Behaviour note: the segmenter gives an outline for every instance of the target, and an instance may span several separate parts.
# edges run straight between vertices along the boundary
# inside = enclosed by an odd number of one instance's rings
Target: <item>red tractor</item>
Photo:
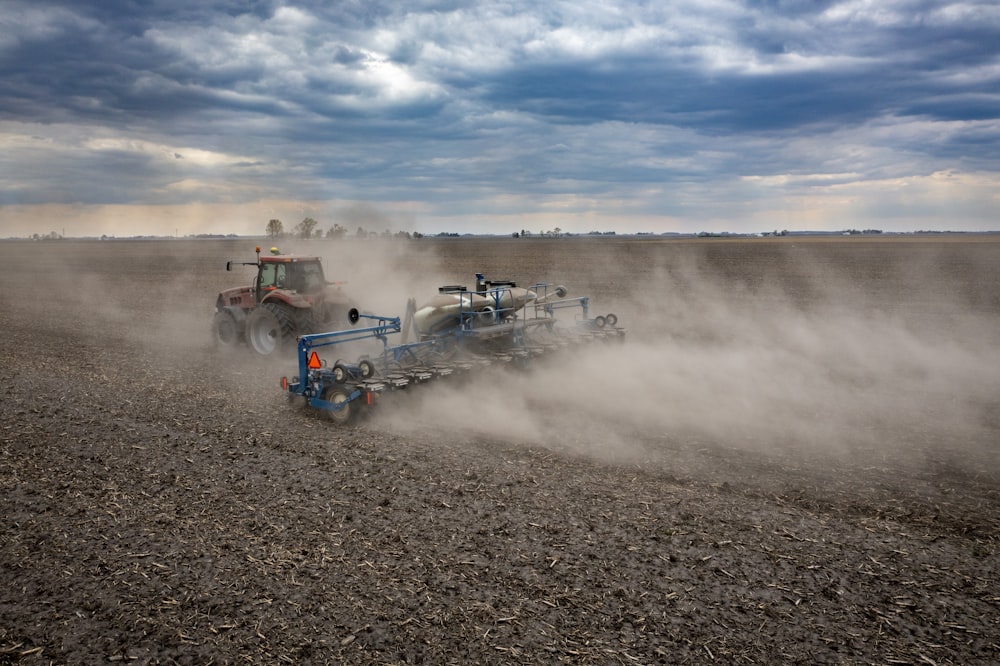
[[[218,295],[212,329],[217,345],[224,347],[234,347],[246,342],[253,351],[261,355],[270,355],[293,346],[298,335],[326,331],[341,327],[347,322],[351,303],[338,283],[326,282],[320,257],[287,255],[278,253],[277,248],[271,248],[272,255],[261,256],[260,247],[256,247],[257,262],[227,262],[226,269],[230,272],[234,265],[257,266],[257,276],[253,285],[228,289]]]

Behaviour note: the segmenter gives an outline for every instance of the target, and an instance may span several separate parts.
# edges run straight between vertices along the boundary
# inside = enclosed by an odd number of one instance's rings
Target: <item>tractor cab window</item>
[[[261,266],[259,282],[259,286],[261,290],[265,290],[279,288],[284,288],[284,284],[286,280],[286,264],[273,264],[269,263]]]
[[[315,293],[324,289],[325,283],[321,265],[317,262],[292,262],[290,263],[269,263],[261,266],[260,273],[259,287],[261,291],[277,289],[293,290],[302,293]]]
[[[314,293],[322,290],[325,284],[325,280],[320,263],[316,262],[305,262],[296,264],[297,272],[297,289],[304,293]]]

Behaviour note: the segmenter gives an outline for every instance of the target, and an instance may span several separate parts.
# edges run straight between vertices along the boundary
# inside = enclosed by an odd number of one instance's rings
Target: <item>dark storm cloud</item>
[[[884,93],[856,83],[857,74],[828,74],[819,80],[813,72],[798,72],[755,78],[728,73],[706,76],[703,72],[663,67],[652,67],[642,62],[625,62],[611,71],[599,71],[578,65],[534,68],[531,72],[510,72],[490,83],[484,96],[491,103],[575,123],[592,123],[610,120],[632,123],[670,124],[712,134],[779,129],[794,130],[805,125],[829,123],[861,123],[886,111]]]
[[[857,35],[857,26],[808,24],[769,32],[767,26],[748,23],[732,45],[759,62],[737,61],[722,69],[710,69],[681,46],[624,54],[506,69],[478,84],[491,103],[577,122],[597,122],[608,119],[688,126],[701,131],[733,133],[772,129],[787,130],[818,123],[857,124],[891,113],[920,115],[942,119],[997,119],[999,111],[996,74],[981,81],[956,84],[947,75],[972,68],[997,66],[997,25],[991,29],[925,25],[882,28]]]
[[[837,183],[862,187],[871,179],[927,177],[941,171],[968,170],[986,188],[998,172],[1000,105],[1000,11],[992,3],[882,2],[615,3],[295,2],[249,0],[58,2],[12,1],[0,17],[0,113],[7,150],[0,158],[0,196],[5,203],[178,203],[267,197],[426,201],[445,212],[498,204],[483,198],[506,193],[522,197],[523,211],[539,210],[547,197],[561,197],[566,210],[614,210],[627,198],[637,213],[698,215],[697,206],[712,202],[704,217],[735,215],[747,197],[740,187],[755,187],[762,207],[782,205],[771,196],[812,196]]]

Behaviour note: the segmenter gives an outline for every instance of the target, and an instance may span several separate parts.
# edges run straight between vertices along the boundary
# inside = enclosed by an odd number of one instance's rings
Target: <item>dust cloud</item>
[[[826,269],[791,287],[773,275],[752,285],[712,275],[698,260],[684,259],[651,267],[611,308],[629,330],[627,343],[599,343],[541,362],[528,371],[490,372],[456,387],[433,386],[399,410],[386,410],[382,422],[395,429],[430,427],[465,433],[468,438],[505,440],[608,460],[634,460],[692,447],[736,449],[803,458],[909,465],[942,460],[967,467],[995,466],[1000,388],[1000,346],[994,317],[969,311],[961,293],[936,293],[930,307],[923,301],[907,303],[905,295],[869,297],[849,273]],[[917,270],[909,263],[897,271],[903,285],[940,281],[931,261]],[[618,286],[629,286],[627,278],[611,277]]]
[[[927,460],[948,461],[970,468],[996,470],[1000,406],[1000,331],[994,250],[973,255],[922,253],[904,244],[858,259],[859,247],[833,259],[826,249],[779,254],[760,262],[761,245],[721,260],[699,245],[620,245],[642,255],[615,256],[611,241],[572,246],[549,257],[544,244],[500,245],[500,240],[458,245],[380,239],[374,242],[284,243],[281,251],[322,255],[328,280],[341,281],[362,312],[402,317],[409,296],[424,302],[443,284],[470,284],[472,266],[495,270],[509,266],[521,284],[542,280],[567,284],[571,296],[591,295],[591,315],[615,312],[628,332],[625,344],[600,342],[545,358],[524,371],[493,368],[458,382],[433,383],[386,403],[369,426],[404,433],[418,431],[474,441],[506,441],[611,461],[641,460],[687,449],[714,448],[806,457],[844,458],[918,465]],[[292,359],[263,361],[245,353],[219,359],[208,335],[215,295],[224,288],[251,283],[252,268],[224,271],[225,260],[253,261],[253,242],[207,242],[6,244],[5,261],[12,274],[25,273],[35,299],[6,299],[7,316],[33,321],[41,347],[49,335],[63,334],[103,350],[126,365],[137,348],[144,366],[209,366],[278,400],[275,378],[295,371]],[[574,326],[572,311],[562,311],[561,326]]]

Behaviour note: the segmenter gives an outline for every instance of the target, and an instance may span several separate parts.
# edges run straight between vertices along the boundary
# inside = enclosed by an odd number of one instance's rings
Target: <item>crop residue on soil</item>
[[[524,373],[493,371],[456,386],[441,384],[402,396],[363,424],[344,429],[284,404],[276,378],[294,371],[294,362],[215,352],[207,329],[216,292],[250,280],[250,272],[224,272],[225,259],[252,260],[252,243],[237,241],[0,243],[0,255],[19,285],[2,291],[0,463],[3,504],[0,556],[0,663],[207,663],[995,663],[1000,657],[997,595],[1000,413],[1000,242],[989,238],[706,241],[464,239],[413,243],[307,243],[282,249],[322,254],[330,279],[343,279],[369,312],[400,315],[407,297],[426,298],[438,285],[468,282],[476,271],[526,284],[546,278],[590,296],[593,313],[616,312],[629,341],[550,360]]]

